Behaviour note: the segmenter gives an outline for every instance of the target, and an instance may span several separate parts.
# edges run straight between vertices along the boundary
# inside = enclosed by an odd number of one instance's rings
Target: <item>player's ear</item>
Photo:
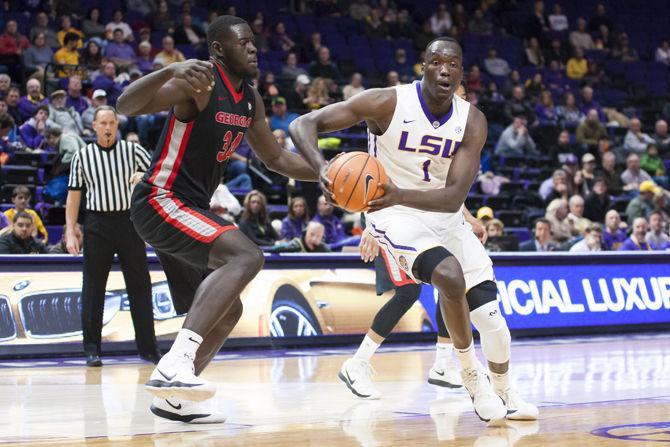
[[[222,44],[218,41],[213,41],[210,47],[210,51],[212,55],[219,57],[222,57],[224,53],[224,49]]]

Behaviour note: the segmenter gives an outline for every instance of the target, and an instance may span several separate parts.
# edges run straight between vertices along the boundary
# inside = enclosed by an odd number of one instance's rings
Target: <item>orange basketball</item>
[[[384,194],[383,188],[378,186],[379,183],[388,184],[388,178],[382,165],[377,159],[364,152],[352,152],[340,155],[331,161],[326,175],[331,183],[331,191],[334,195],[334,201],[341,207],[351,212],[359,212],[367,209],[369,201],[380,197]]]

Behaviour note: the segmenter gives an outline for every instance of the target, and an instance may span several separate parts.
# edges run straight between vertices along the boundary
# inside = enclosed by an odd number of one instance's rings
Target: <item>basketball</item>
[[[326,175],[331,183],[331,192],[335,195],[334,200],[338,206],[352,212],[359,212],[368,209],[368,201],[381,197],[384,193],[382,187],[378,186],[379,183],[384,184],[388,183],[388,177],[381,163],[375,158],[364,152],[352,152],[337,156],[331,162]]]

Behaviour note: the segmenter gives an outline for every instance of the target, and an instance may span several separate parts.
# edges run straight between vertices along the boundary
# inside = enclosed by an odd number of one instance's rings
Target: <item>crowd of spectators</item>
[[[668,83],[670,44],[663,38],[654,49],[641,47],[622,20],[613,20],[604,2],[580,16],[565,14],[560,3],[481,1],[441,3],[427,11],[420,2],[318,0],[287,2],[272,14],[250,1],[242,13],[254,31],[261,73],[251,81],[263,96],[271,129],[280,145],[292,150],[287,127],[298,115],[355,95],[368,88],[399,85],[420,79],[422,51],[432,38],[448,35],[459,39],[464,49],[464,82],[467,100],[487,113],[490,134],[482,156],[482,173],[467,203],[474,213],[482,204],[492,211],[484,213],[491,238],[488,249],[559,250],[666,249],[670,212],[667,171],[670,154]],[[22,153],[51,153],[57,158],[44,168],[43,183],[66,173],[71,156],[93,137],[92,118],[96,107],[114,104],[127,85],[147,73],[187,58],[207,58],[206,30],[216,14],[239,14],[235,7],[204,1],[134,0],[117,10],[88,0],[85,12],[59,1],[30,2],[29,10],[18,2],[5,2],[0,40],[0,164],[11,168]],[[240,229],[256,243],[273,251],[325,251],[356,243],[357,216],[344,215],[313,193],[301,195],[301,184],[274,182],[243,143],[229,163],[224,188],[213,197],[212,208],[239,220]],[[153,149],[167,112],[135,117],[120,116],[120,136],[137,138],[147,149]],[[46,244],[48,236],[39,214],[8,193],[4,198],[16,211],[0,223],[16,242],[13,220],[28,213],[37,242]],[[321,140],[320,146],[333,151],[365,149],[361,127]],[[665,91],[653,90],[654,100],[626,76],[643,66],[648,70],[642,79],[663,79]],[[31,204],[46,200],[35,193]],[[622,63],[636,70],[620,70]],[[289,210],[284,218],[275,211]],[[650,90],[660,83],[649,81]]]

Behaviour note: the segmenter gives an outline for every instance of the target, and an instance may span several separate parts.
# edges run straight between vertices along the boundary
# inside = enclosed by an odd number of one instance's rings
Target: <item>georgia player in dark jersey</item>
[[[131,217],[139,234],[155,248],[163,266],[177,311],[188,315],[170,351],[161,359],[145,387],[156,396],[151,409],[154,414],[168,419],[194,423],[223,422],[224,416],[203,409],[199,402],[215,395],[216,386],[198,376],[219,350],[241,316],[243,306],[238,296],[263,266],[264,258],[258,247],[227,221],[209,211],[208,201],[221,180],[228,159],[244,137],[269,169],[300,180],[317,181],[318,175],[302,158],[279,147],[265,121],[265,110],[259,93],[244,81],[258,73],[257,52],[252,31],[244,20],[231,16],[220,16],[211,24],[207,34],[210,62],[192,60],[173,64],[133,82],[120,97],[117,105],[120,112],[129,115],[148,114],[170,109],[167,122],[149,169],[134,191]]]

